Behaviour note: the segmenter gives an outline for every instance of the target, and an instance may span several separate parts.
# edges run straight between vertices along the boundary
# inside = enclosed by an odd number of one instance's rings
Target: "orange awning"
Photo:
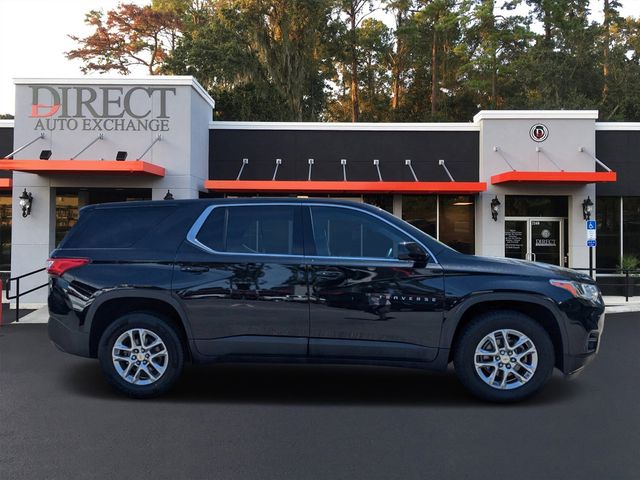
[[[372,193],[406,193],[417,194],[440,193],[472,194],[486,191],[486,182],[422,182],[400,181],[280,181],[260,180],[256,181],[246,180],[207,180],[204,185],[207,189],[218,192],[233,193],[247,192],[264,193],[296,193],[300,194],[321,193],[355,193],[359,194]]]
[[[615,182],[617,177],[616,172],[576,172],[554,171],[509,171],[491,176],[491,184],[518,183],[556,183],[583,184],[592,183]]]
[[[0,170],[17,171],[38,174],[79,174],[102,175],[118,175],[123,174],[165,176],[165,169],[157,165],[142,161],[90,160],[10,160],[4,159],[0,161]]]

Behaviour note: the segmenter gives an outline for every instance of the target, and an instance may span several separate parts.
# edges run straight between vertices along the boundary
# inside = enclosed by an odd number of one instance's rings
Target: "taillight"
[[[47,274],[54,276],[61,276],[67,271],[71,269],[86,265],[86,264],[90,263],[90,259],[84,258],[52,258],[47,261]]]

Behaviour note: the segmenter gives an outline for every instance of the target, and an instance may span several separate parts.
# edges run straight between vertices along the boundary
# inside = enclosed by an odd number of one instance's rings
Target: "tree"
[[[395,29],[392,33],[394,37],[393,47],[389,53],[389,59],[391,74],[391,88],[392,92],[391,107],[392,112],[395,116],[399,109],[401,100],[401,96],[406,88],[405,84],[409,53],[408,43],[411,36],[415,35],[414,24],[411,20],[413,13],[413,0],[388,0],[386,4],[386,10],[392,13],[395,23]]]
[[[358,66],[359,66],[359,49],[358,28],[363,19],[373,11],[372,0],[338,0],[336,10],[337,18],[334,20],[345,27],[334,30],[339,34],[338,41],[342,48],[340,54],[335,58],[338,62],[347,67],[342,69],[342,81],[348,81],[351,106],[351,122],[357,122],[360,116]]]
[[[133,66],[138,65],[145,66],[151,75],[159,73],[162,64],[175,45],[181,23],[175,12],[158,10],[150,6],[140,6],[133,4],[120,4],[117,9],[106,12],[106,19],[102,11],[92,10],[85,16],[85,23],[94,28],[95,32],[84,38],[71,35],[69,37],[78,43],[79,47],[66,53],[67,59],[80,59],[83,63],[82,72],[96,71],[101,72],[116,71],[123,74],[128,74]]]

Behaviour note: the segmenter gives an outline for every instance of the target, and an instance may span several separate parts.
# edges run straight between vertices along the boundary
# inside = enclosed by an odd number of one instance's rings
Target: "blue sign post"
[[[586,244],[589,249],[589,274],[593,279],[593,248],[596,247],[597,242],[596,237],[596,230],[597,222],[594,220],[586,220]]]

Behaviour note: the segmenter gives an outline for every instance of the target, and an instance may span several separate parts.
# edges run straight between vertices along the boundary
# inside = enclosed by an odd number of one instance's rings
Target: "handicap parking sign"
[[[584,223],[586,223],[586,238],[588,247],[596,247],[596,220],[589,220]]]

